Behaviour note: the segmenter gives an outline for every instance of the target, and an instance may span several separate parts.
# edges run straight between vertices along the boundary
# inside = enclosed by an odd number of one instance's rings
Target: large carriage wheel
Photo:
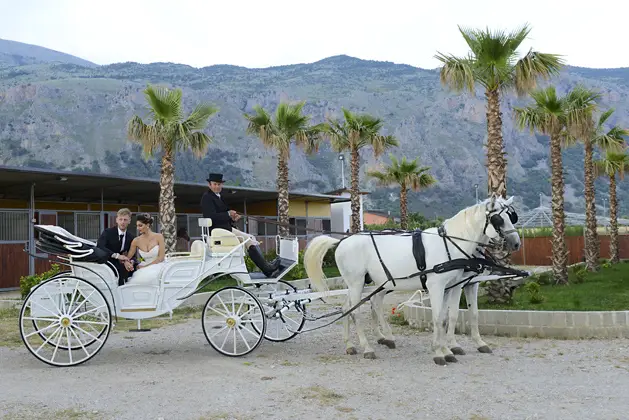
[[[267,327],[265,335],[265,339],[275,342],[282,342],[287,341],[295,337],[302,329],[306,321],[305,314],[305,305],[297,306],[292,302],[279,301],[270,299],[270,294],[285,293],[293,293],[297,292],[297,288],[284,280],[280,280],[275,283],[269,283],[261,285],[257,293],[266,313],[285,307],[285,304],[291,303],[290,307],[281,312],[277,312],[272,315],[267,317]]]
[[[84,337],[86,341],[82,344],[85,348],[96,342],[108,329],[105,325],[97,324],[86,324],[83,328],[94,336],[93,338],[80,331],[77,335]],[[50,345],[54,345],[49,340],[49,336],[53,330],[44,328],[49,325],[49,322],[43,322],[33,319],[32,322],[34,328],[38,331],[38,335]],[[73,276],[71,271],[65,271],[57,274],[52,277],[53,279],[59,277],[68,277],[77,278]],[[80,343],[75,341],[76,344],[70,350],[79,350],[82,348]],[[61,343],[58,349],[67,350],[67,344]],[[70,296],[66,295],[66,303],[70,302],[71,298]],[[87,305],[84,301],[84,310],[87,310]]]
[[[224,355],[234,357],[243,356],[255,350],[262,341],[266,330],[266,322],[262,305],[255,295],[245,289],[234,286],[228,286],[217,291],[207,300],[202,313],[202,325],[203,331],[210,345],[217,351]]]
[[[108,337],[111,327],[111,313],[109,305],[102,292],[87,280],[71,276],[56,276],[37,285],[26,298],[20,313],[20,334],[25,345],[36,358],[52,366],[74,366],[86,362],[98,353]]]

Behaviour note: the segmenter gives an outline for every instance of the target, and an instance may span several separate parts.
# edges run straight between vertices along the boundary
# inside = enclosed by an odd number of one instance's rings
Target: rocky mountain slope
[[[479,184],[479,195],[483,197],[486,187],[484,142],[486,138],[484,93],[479,89],[475,96],[451,93],[439,84],[438,72],[386,62],[367,61],[345,56],[330,57],[314,63],[259,69],[222,65],[199,68],[169,63],[138,64],[124,63],[101,66],[78,62],[75,58],[32,50],[31,61],[26,57],[0,62],[0,164],[122,174],[151,177],[159,177],[158,160],[143,161],[139,147],[131,145],[126,137],[126,123],[136,113],[143,117],[147,115],[142,91],[148,82],[183,88],[186,110],[202,100],[218,105],[221,111],[211,120],[207,132],[215,139],[207,155],[201,161],[188,154],[177,157],[177,175],[180,180],[202,181],[208,171],[223,171],[231,184],[274,188],[276,164],[272,151],[264,149],[258,139],[245,134],[246,124],[242,114],[258,104],[273,111],[280,100],[306,100],[305,111],[317,122],[340,114],[341,107],[377,115],[383,119],[386,133],[397,135],[402,145],[392,153],[411,158],[419,157],[422,164],[430,166],[439,183],[427,191],[410,194],[412,211],[420,211],[431,217],[437,214],[446,216],[474,202],[474,184]],[[525,207],[538,206],[540,192],[546,198],[550,195],[548,138],[516,129],[512,116],[512,106],[525,104],[528,100],[508,96],[503,103],[504,134],[509,165],[509,194],[517,195]],[[569,67],[554,82],[562,92],[580,82],[603,93],[602,106],[617,108],[611,122],[629,126],[629,69],[588,69]],[[341,187],[341,169],[337,154],[325,143],[317,156],[305,156],[299,149],[292,152],[290,168],[291,188],[322,192]],[[583,211],[583,153],[581,145],[565,150],[567,210]],[[388,161],[387,155],[377,161],[367,152],[362,165],[361,186],[374,192],[366,203],[370,208],[399,210],[397,189],[379,188],[364,176],[364,169]],[[619,185],[622,213],[629,213],[629,189],[622,181]],[[597,181],[598,197],[607,197],[607,182]],[[0,45],[0,54],[8,54],[5,40]],[[344,171],[348,185],[348,163]]]

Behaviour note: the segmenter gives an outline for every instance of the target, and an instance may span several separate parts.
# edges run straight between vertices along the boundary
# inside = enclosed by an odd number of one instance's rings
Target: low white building
[[[349,233],[351,226],[351,201],[346,201],[348,202],[331,203],[331,230],[334,232],[345,232]],[[343,188],[328,192],[325,195],[334,195],[342,197],[350,198],[350,190],[346,188]],[[364,229],[363,211],[364,213],[363,204],[363,196],[370,193],[363,191],[359,191],[360,205],[360,229]],[[340,237],[340,235],[331,235],[333,236]]]

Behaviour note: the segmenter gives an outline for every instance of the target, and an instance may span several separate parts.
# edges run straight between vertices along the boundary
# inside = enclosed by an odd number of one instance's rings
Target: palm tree
[[[557,74],[563,63],[559,55],[542,53],[531,50],[517,61],[517,49],[527,37],[530,31],[528,24],[508,34],[501,30],[493,31],[488,30],[462,29],[459,25],[459,30],[472,52],[465,57],[457,57],[438,53],[435,57],[443,63],[440,73],[441,83],[450,87],[459,92],[465,89],[475,95],[475,82],[484,87],[487,101],[487,148],[488,194],[495,193],[505,197],[507,193],[506,180],[507,167],[502,136],[502,114],[500,110],[500,94],[513,89],[521,96],[535,88],[538,78],[549,79],[552,75]]]
[[[610,224],[610,261],[614,264],[619,262],[618,247],[618,232],[617,209],[616,180],[616,174],[618,174],[620,179],[624,179],[625,172],[629,171],[629,156],[625,153],[620,153],[612,151],[608,151],[603,159],[595,162],[594,171],[594,176],[607,176],[609,180]]]
[[[393,136],[386,136],[379,133],[382,127],[382,121],[378,118],[365,114],[356,114],[342,107],[345,121],[342,123],[335,119],[329,119],[324,129],[329,137],[334,150],[338,152],[350,151],[351,183],[350,193],[351,207],[351,233],[360,232],[359,172],[360,158],[359,151],[368,146],[372,147],[375,157],[380,156],[383,152],[391,147],[400,145]]]
[[[584,147],[585,151],[584,166],[585,199],[586,207],[585,257],[587,269],[591,271],[597,271],[600,253],[597,229],[595,198],[593,151],[595,145],[603,151],[609,151],[620,152],[625,144],[623,136],[629,136],[629,131],[616,126],[612,127],[609,131],[605,131],[603,127],[605,123],[613,113],[615,109],[610,109],[600,115],[597,124],[592,134],[584,138]]]
[[[517,123],[520,129],[529,128],[531,132],[537,131],[550,137],[551,177],[553,224],[553,239],[552,243],[553,255],[553,274],[556,282],[560,284],[568,284],[567,261],[567,253],[565,241],[564,187],[561,145],[571,138],[583,138],[591,133],[593,124],[592,115],[596,107],[595,101],[599,98],[598,94],[579,85],[562,97],[558,97],[554,85],[544,89],[535,91],[530,94],[535,104],[524,108],[514,108]]]
[[[275,121],[265,109],[260,106],[254,106],[254,114],[243,114],[248,122],[247,133],[258,136],[264,145],[277,151],[277,179],[278,201],[278,213],[280,225],[280,235],[284,236],[288,235],[289,213],[289,171],[288,164],[290,156],[290,148],[293,141],[308,154],[318,151],[318,147],[320,143],[320,134],[322,130],[322,125],[309,125],[310,117],[301,113],[305,103],[303,101],[296,104],[280,103],[275,111]]]
[[[208,145],[212,142],[211,137],[200,131],[205,128],[210,117],[218,111],[217,107],[207,104],[198,104],[189,116],[184,118],[182,103],[182,93],[181,89],[170,90],[163,87],[155,87],[148,85],[144,93],[149,106],[148,111],[153,122],[149,125],[136,115],[128,122],[128,135],[131,140],[142,145],[146,157],[151,156],[158,150],[162,150],[160,181],[159,212],[161,231],[164,236],[166,252],[174,252],[176,243],[176,214],[174,198],[175,156],[178,151],[192,151],[194,155],[200,158],[206,153]]]
[[[428,174],[430,167],[419,167],[418,159],[408,162],[405,156],[399,162],[396,157],[391,154],[390,156],[391,164],[382,171],[373,170],[366,173],[370,176],[377,179],[381,185],[388,186],[393,184],[400,186],[400,202],[401,228],[406,230],[408,226],[407,205],[407,195],[409,188],[415,191],[427,188],[436,183],[435,178]]]

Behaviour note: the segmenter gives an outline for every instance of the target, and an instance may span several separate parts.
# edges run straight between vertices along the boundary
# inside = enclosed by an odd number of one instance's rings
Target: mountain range
[[[177,180],[203,182],[208,172],[223,171],[228,184],[269,188],[275,188],[276,162],[273,151],[264,148],[259,139],[247,135],[243,113],[250,113],[257,104],[273,112],[280,101],[306,101],[304,110],[316,124],[332,117],[342,118],[341,107],[382,117],[385,133],[397,136],[401,146],[389,152],[399,157],[418,158],[422,166],[429,166],[438,183],[427,190],[408,194],[410,210],[424,213],[427,217],[440,216],[447,217],[474,202],[476,183],[481,199],[486,192],[485,148],[486,128],[484,91],[478,88],[475,94],[455,93],[440,85],[438,70],[417,68],[409,65],[363,60],[347,56],[334,56],[312,63],[253,69],[229,65],[217,65],[201,68],[172,63],[141,64],[132,62],[98,65],[71,55],[32,45],[0,39],[0,165],[62,169],[80,172],[114,173],[153,178],[159,178],[159,157],[144,160],[139,146],[129,143],[125,126],[135,113],[144,118],[148,116],[143,90],[149,83],[181,88],[186,112],[201,101],[219,106],[219,111],[210,121],[206,132],[214,139],[206,156],[199,160],[188,153],[178,155],[176,161]],[[514,124],[512,107],[526,105],[531,100],[507,94],[502,101],[503,132],[508,162],[508,193],[517,197],[518,206],[526,208],[538,207],[541,198],[549,206],[550,186],[549,142],[546,136],[519,130]],[[608,123],[629,127],[629,68],[605,69],[567,67],[552,81],[562,93],[578,84],[597,89],[602,94],[601,109],[616,108]],[[324,192],[341,187],[341,162],[328,143],[324,143],[316,155],[308,156],[298,149],[291,150],[290,177],[292,190]],[[371,192],[366,199],[366,208],[391,211],[395,215],[399,210],[399,189],[381,187],[365,176],[365,170],[390,162],[387,154],[376,160],[369,150],[361,156],[361,188]],[[583,212],[583,146],[575,145],[564,150],[567,211]],[[619,184],[620,214],[629,214],[629,188],[622,180]],[[596,182],[598,211],[602,214],[601,198],[608,198],[608,184],[604,179]],[[349,186],[349,158],[345,155],[344,185]]]

